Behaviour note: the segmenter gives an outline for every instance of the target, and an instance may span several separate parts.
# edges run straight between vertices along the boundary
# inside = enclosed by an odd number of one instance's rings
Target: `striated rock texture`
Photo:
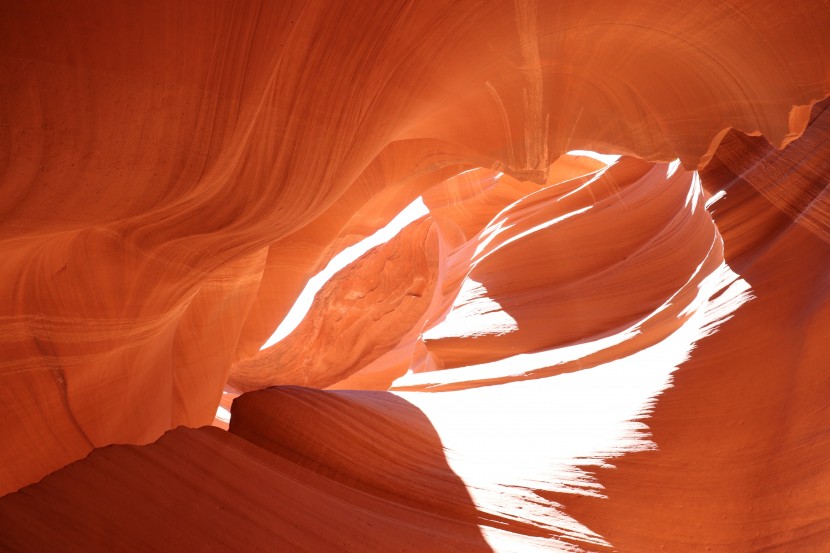
[[[617,7],[598,1],[146,1],[30,1],[0,3],[0,399],[7,419],[0,429],[0,548],[12,551],[258,550],[269,551],[568,551],[773,553],[830,551],[830,422],[827,409],[830,308],[830,9],[820,1],[663,4],[636,0]],[[278,329],[307,282],[373,238],[378,242],[323,282],[305,316],[284,336]],[[234,399],[227,431],[205,426]],[[414,214],[397,233],[385,226],[412,208]]]

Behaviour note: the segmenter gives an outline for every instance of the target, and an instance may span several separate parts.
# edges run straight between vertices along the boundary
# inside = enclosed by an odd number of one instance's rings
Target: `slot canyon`
[[[0,552],[218,551],[315,552],[830,553],[830,4],[825,0],[663,0],[0,0],[0,406]]]

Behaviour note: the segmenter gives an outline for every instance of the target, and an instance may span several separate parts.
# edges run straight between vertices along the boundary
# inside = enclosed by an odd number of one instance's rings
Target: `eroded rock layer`
[[[830,48],[830,10],[817,1],[669,4],[635,1],[616,9],[598,1],[378,2],[54,2],[38,0],[0,4],[0,354],[0,398],[8,420],[0,429],[0,545],[14,551],[70,550],[549,551],[815,552],[830,548],[830,445],[827,420],[830,238]],[[281,325],[308,281],[340,262],[292,330]],[[243,391],[231,408],[229,431],[203,427]],[[387,229],[412,208],[401,230]],[[364,253],[340,257],[374,240]]]
[[[0,546],[10,551],[133,551],[216,550],[245,551],[488,551],[487,547],[473,519],[449,519],[426,508],[357,491],[351,483],[343,484],[299,466],[220,429],[209,427],[196,430],[179,428],[149,446],[112,446],[95,450],[88,458],[47,477],[36,491],[28,489],[8,497],[0,507],[4,527],[0,537]],[[444,492],[463,504],[467,492],[462,483],[445,467]],[[432,446],[438,464],[441,450]],[[65,499],[58,504],[48,500],[59,496]]]

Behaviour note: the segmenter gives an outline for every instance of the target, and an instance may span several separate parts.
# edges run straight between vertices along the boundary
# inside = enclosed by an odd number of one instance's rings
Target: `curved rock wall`
[[[0,5],[0,398],[8,419],[0,431],[0,544],[13,550],[41,550],[57,543],[86,550],[163,549],[171,544],[257,548],[267,543],[297,550],[572,550],[765,552],[822,550],[830,544],[826,452],[828,206],[830,10],[814,0],[663,5],[638,0],[613,8],[601,1],[286,2],[34,0]],[[308,280],[343,250],[375,232],[420,196],[430,212],[335,275],[319,293],[304,321],[285,339],[260,351]],[[251,390],[235,402],[229,432],[194,428],[211,423],[225,388],[226,398]],[[596,160],[575,149],[623,155],[617,162]],[[213,499],[184,514],[206,492]]]

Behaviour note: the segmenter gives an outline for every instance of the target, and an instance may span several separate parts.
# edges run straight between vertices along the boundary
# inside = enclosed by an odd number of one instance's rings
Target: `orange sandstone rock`
[[[325,550],[568,550],[768,552],[825,550],[828,543],[826,412],[828,183],[829,10],[816,0],[660,5],[639,0],[614,8],[599,0],[458,2],[168,1],[128,2],[35,0],[0,4],[0,399],[7,419],[0,432],[0,543],[13,550],[214,548]],[[276,348],[258,353],[305,283],[344,248],[375,232],[421,195],[430,215],[343,270],[318,297],[307,323]],[[228,432],[172,428],[210,424],[228,380],[241,389],[297,384],[341,390],[278,388],[241,396]],[[593,150],[626,156],[612,166],[567,151]]]

